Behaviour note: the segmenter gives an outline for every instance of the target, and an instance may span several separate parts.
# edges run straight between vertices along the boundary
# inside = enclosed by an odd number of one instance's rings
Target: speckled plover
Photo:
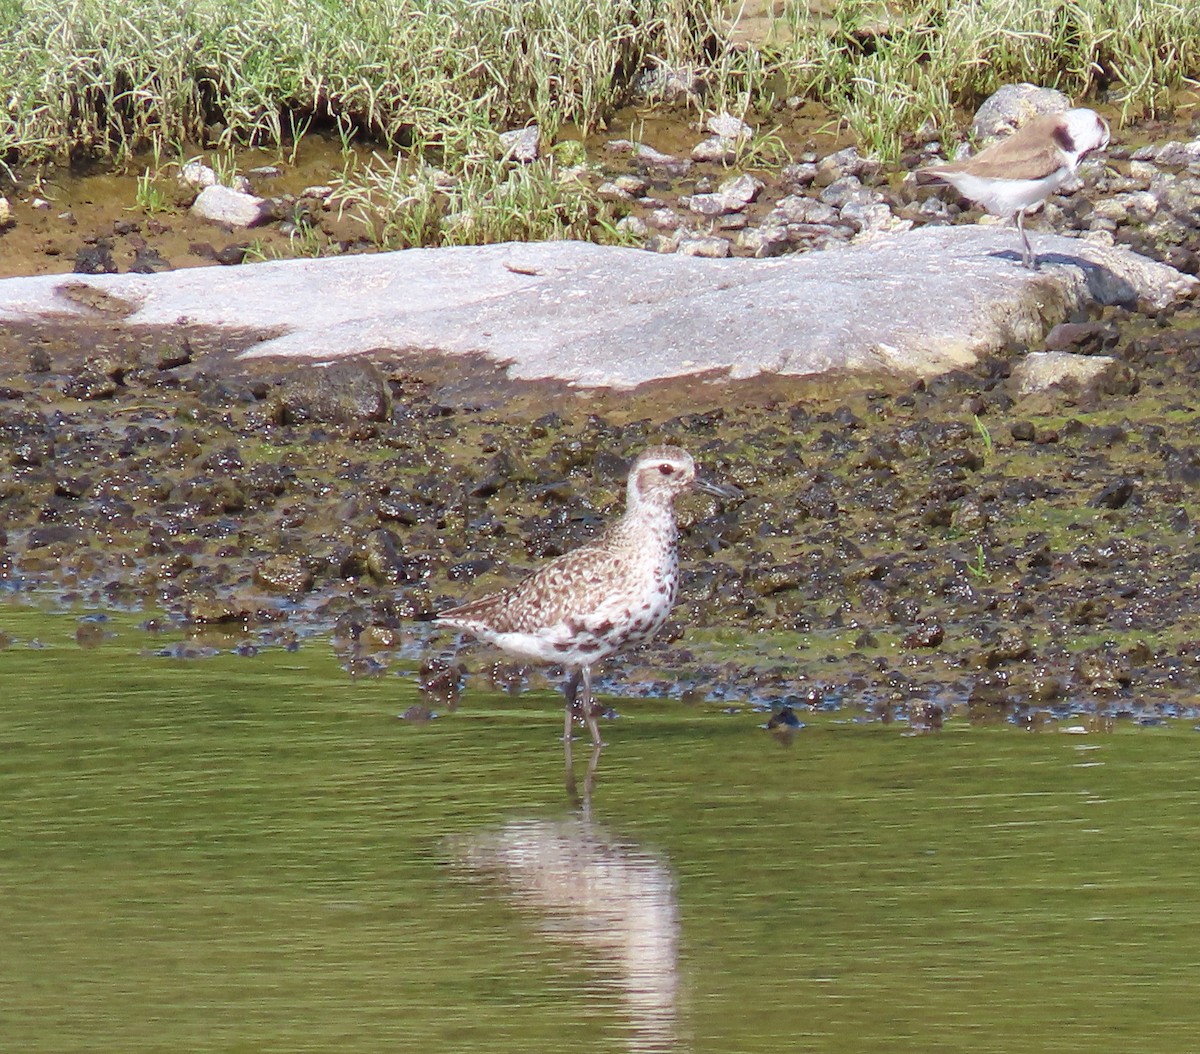
[[[693,457],[677,446],[653,446],[639,456],[629,471],[625,515],[595,540],[544,564],[513,587],[435,614],[434,623],[459,628],[525,662],[558,663],[569,669],[564,736],[569,741],[580,684],[584,690],[578,704],[595,745],[602,743],[592,706],[591,675],[594,664],[619,650],[645,642],[660,629],[675,601],[678,587],[677,532],[674,503],[677,496],[695,487],[723,498],[735,498],[740,491],[697,478]]]

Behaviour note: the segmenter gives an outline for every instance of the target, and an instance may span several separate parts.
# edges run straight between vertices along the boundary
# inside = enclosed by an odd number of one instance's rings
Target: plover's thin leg
[[[563,737],[564,741],[569,743],[572,737],[573,717],[580,684],[583,677],[583,670],[574,670],[564,686],[564,692],[566,697],[564,731]]]
[[[1036,260],[1028,238],[1024,229],[1023,222],[1025,211],[1024,209],[1019,209],[1016,214],[1016,223],[1023,242],[1022,263],[1028,269],[1033,270],[1037,270]]]
[[[591,687],[591,670],[589,665],[582,668],[583,694],[582,707],[585,721],[591,734],[593,746],[599,747],[603,745],[598,726],[593,710],[593,703]]]

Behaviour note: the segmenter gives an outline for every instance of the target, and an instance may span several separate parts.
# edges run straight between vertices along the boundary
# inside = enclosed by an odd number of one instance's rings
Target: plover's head
[[[1083,108],[1074,108],[1060,114],[1060,122],[1054,133],[1056,142],[1065,153],[1073,158],[1075,163],[1090,153],[1106,148],[1110,140],[1110,131],[1107,122],[1091,109]]]
[[[675,446],[663,445],[649,448],[638,457],[631,468],[628,479],[628,503],[630,507],[646,502],[670,504],[676,496],[695,487],[720,497],[731,498],[739,493],[736,489],[713,483],[697,476],[693,459],[684,449]]]

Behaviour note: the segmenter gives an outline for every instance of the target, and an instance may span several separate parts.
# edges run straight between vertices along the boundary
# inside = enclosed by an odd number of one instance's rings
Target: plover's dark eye
[[[664,463],[659,466],[659,472],[665,476],[673,474],[674,468],[672,465]]]

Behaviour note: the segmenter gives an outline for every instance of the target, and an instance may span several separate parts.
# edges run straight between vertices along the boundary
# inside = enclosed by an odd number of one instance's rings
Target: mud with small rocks
[[[1152,319],[1113,309],[1054,334],[1055,345],[1115,359],[1113,367],[1023,395],[1020,350],[917,385],[834,379],[693,380],[614,394],[509,382],[496,367],[401,355],[343,361],[323,371],[235,357],[259,335],[50,322],[7,326],[0,341],[0,595],[79,608],[144,611],[152,625],[234,632],[244,653],[327,633],[351,672],[412,668],[434,707],[456,697],[464,671],[482,671],[506,689],[543,677],[414,620],[419,614],[514,581],[522,571],[592,537],[620,508],[627,461],[651,442],[682,444],[709,474],[742,488],[739,502],[692,494],[680,501],[682,586],[672,621],[654,644],[608,664],[604,690],[723,701],[793,713],[855,705],[873,717],[936,729],[949,715],[1035,727],[1069,717],[1095,728],[1200,715],[1200,634],[1194,624],[1200,574],[1195,525],[1200,516],[1200,310],[1188,304]]]
[[[414,620],[417,615],[512,582],[526,569],[590,538],[619,510],[628,460],[651,442],[678,442],[711,474],[745,491],[737,503],[696,494],[680,501],[682,576],[679,607],[655,643],[609,662],[603,690],[772,709],[775,728],[794,729],[805,711],[854,707],[870,717],[934,731],[949,717],[1035,728],[1070,720],[1090,730],[1200,716],[1200,632],[1194,628],[1200,573],[1195,524],[1200,515],[1200,310],[1193,302],[1148,318],[1115,308],[1066,321],[1044,340],[928,382],[836,378],[692,379],[617,393],[513,382],[491,363],[396,354],[348,360],[325,369],[236,357],[264,334],[85,321],[7,324],[0,332],[0,599],[145,614],[147,629],[182,626],[198,643],[172,646],[181,659],[208,653],[204,640],[220,631],[242,655],[327,633],[351,675],[410,669],[426,698],[412,718],[455,703],[468,670],[509,692],[546,677]],[[953,196],[915,191],[912,170],[951,153],[951,145],[926,136],[899,165],[884,168],[828,136],[798,134],[791,164],[773,172],[731,170],[747,128],[720,117],[698,134],[639,121],[640,141],[620,127],[587,149],[599,162],[588,177],[626,239],[656,250],[720,256],[806,251],[916,225],[973,218]],[[266,197],[252,231],[213,224],[187,209],[202,187],[183,187],[166,213],[129,214],[135,178],[114,176],[98,192],[70,182],[51,203],[38,182],[9,193],[3,272],[150,270],[288,253],[315,231],[328,251],[363,251],[361,234],[329,205],[326,158],[310,139],[293,165],[252,166],[240,193]],[[1200,121],[1185,126],[1145,125],[1088,168],[1077,192],[1055,196],[1031,225],[1125,245],[1194,274],[1200,266]]]

